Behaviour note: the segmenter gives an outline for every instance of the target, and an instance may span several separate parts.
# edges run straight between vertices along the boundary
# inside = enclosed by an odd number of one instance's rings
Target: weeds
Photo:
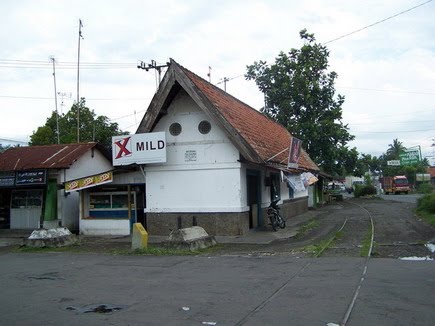
[[[366,257],[370,254],[369,253],[371,242],[371,238],[372,236],[371,229],[369,229],[364,238],[362,244],[360,252],[360,256],[362,257]]]
[[[312,230],[318,226],[319,226],[319,222],[316,220],[315,219],[311,219],[308,223],[304,225],[299,228],[297,233],[295,237],[297,239],[299,239],[303,237],[307,234]]]

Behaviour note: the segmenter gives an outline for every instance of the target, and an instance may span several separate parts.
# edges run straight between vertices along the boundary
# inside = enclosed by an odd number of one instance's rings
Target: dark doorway
[[[144,209],[146,206],[146,200],[145,191],[146,187],[144,183],[139,185],[134,185],[134,188],[136,192],[136,214],[137,222],[142,224],[145,229],[147,229],[147,225],[146,216]]]
[[[247,170],[247,196],[248,206],[250,207],[249,214],[249,228],[255,228],[262,225],[261,220],[261,203],[260,180],[260,172],[255,170]]]
[[[11,195],[11,191],[8,189],[3,189],[5,190],[0,190],[0,229],[9,229],[10,227],[10,213]]]

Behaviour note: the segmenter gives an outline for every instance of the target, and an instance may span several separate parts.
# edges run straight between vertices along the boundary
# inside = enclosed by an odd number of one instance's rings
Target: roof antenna
[[[166,62],[166,64],[162,65],[157,65],[156,61],[155,60],[151,60],[151,64],[146,64],[145,62],[141,61],[138,63],[137,67],[138,69],[142,69],[146,71],[149,71],[149,69],[155,69],[158,73],[158,84],[159,86],[160,85],[161,79],[161,69],[167,67],[169,67],[170,63],[171,62]],[[157,85],[157,87],[156,92],[158,88],[159,87]]]
[[[208,66],[208,74],[207,74],[209,81],[210,84],[211,82],[211,68],[212,70],[211,66]]]

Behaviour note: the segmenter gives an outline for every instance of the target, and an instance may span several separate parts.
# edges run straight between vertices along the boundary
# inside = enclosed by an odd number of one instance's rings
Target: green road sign
[[[420,160],[420,150],[418,149],[412,149],[408,150],[399,154],[400,160],[400,164],[403,166],[407,165],[411,165],[419,162]]]

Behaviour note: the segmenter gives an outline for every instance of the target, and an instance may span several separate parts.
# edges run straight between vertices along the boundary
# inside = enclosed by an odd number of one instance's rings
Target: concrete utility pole
[[[57,101],[56,79],[55,68],[55,59],[56,58],[52,57],[49,59],[52,61],[53,69],[54,89],[55,97],[55,102],[56,120],[56,128],[57,140],[57,144],[60,144],[60,138],[59,121],[59,117]]]
[[[83,39],[82,32],[81,30],[83,26],[81,19],[79,19],[79,25],[78,46],[78,50],[77,71],[77,141],[79,144],[80,140],[80,102],[79,85],[80,77],[79,79],[80,71],[80,51],[81,39]]]
[[[151,64],[147,64],[143,61],[140,61],[140,62],[137,66],[138,69],[142,69],[146,71],[148,71],[151,69],[155,69],[158,73],[158,84],[156,88],[156,92],[161,81],[161,69],[164,68],[169,67],[170,63],[168,61],[166,64],[162,65],[157,65],[156,61],[155,60],[151,60]]]

